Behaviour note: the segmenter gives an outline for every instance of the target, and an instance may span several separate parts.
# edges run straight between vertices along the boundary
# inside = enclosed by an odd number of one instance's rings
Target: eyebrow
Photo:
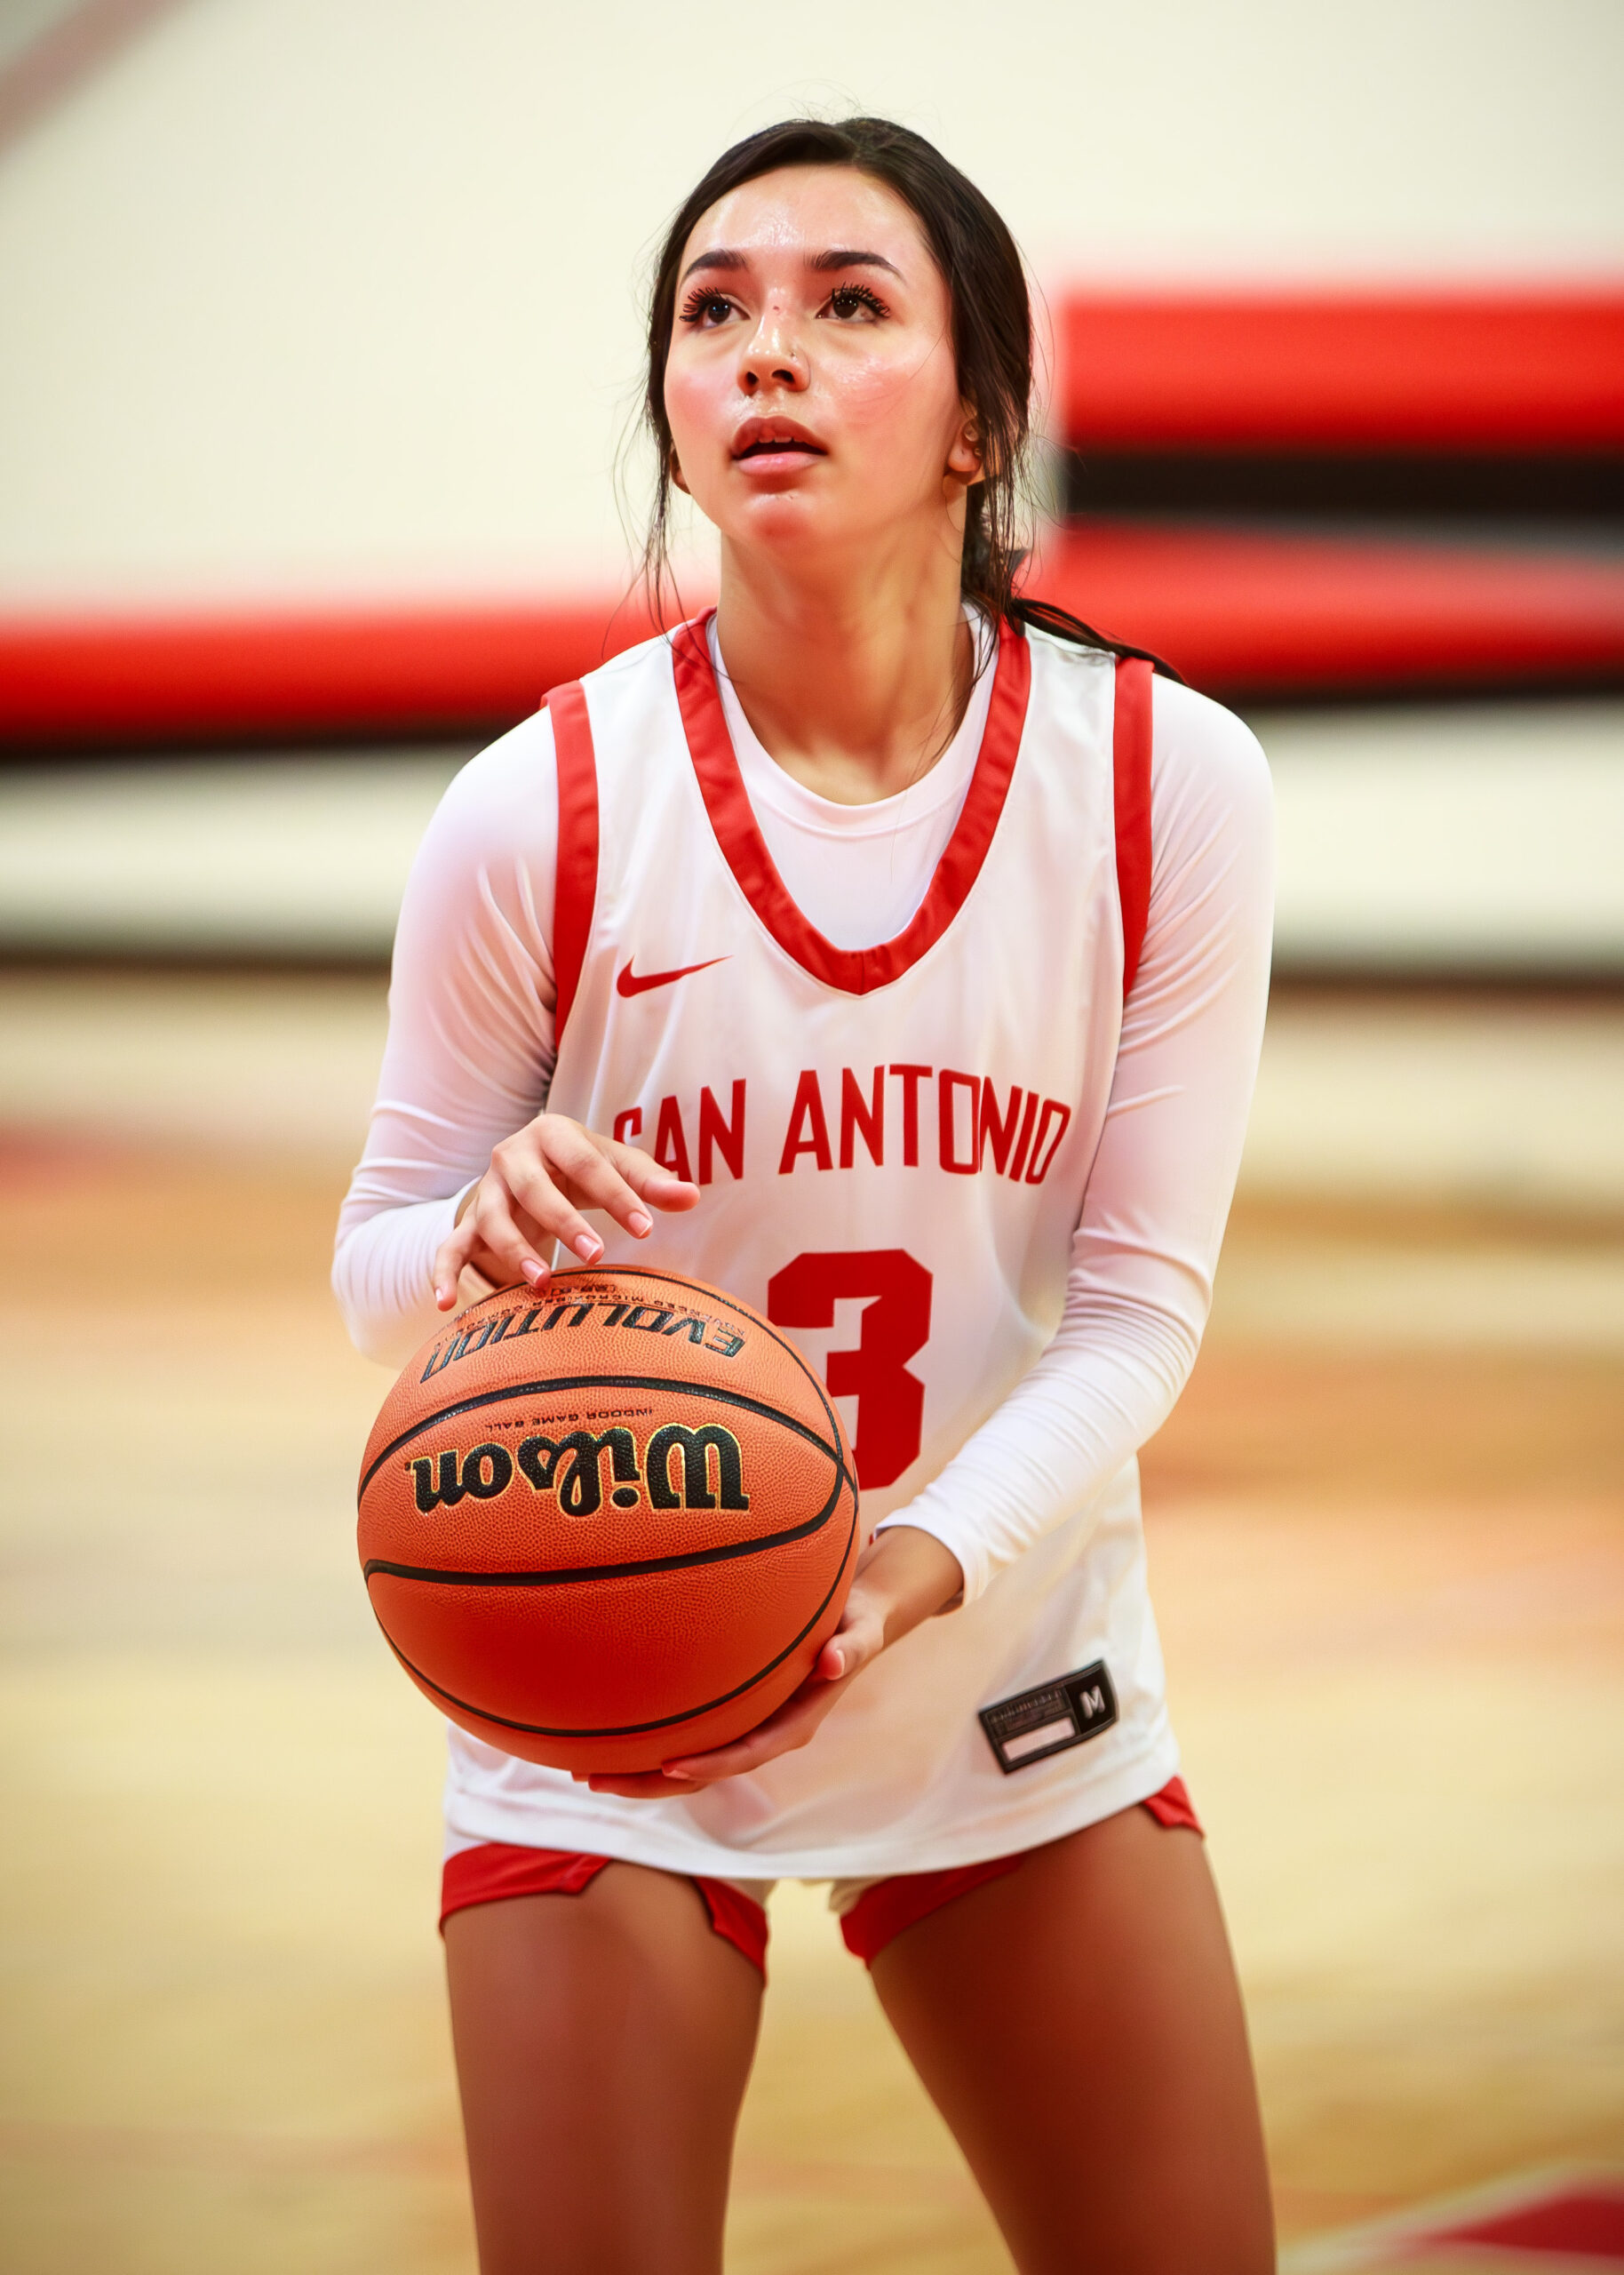
[[[902,273],[888,259],[875,251],[836,247],[813,258],[807,265],[816,272],[825,272],[862,266],[880,267],[900,278]]]
[[[893,263],[875,251],[851,248],[834,248],[810,258],[806,266],[815,273],[833,272],[855,267],[876,267],[901,278],[901,273]],[[734,273],[749,267],[748,257],[738,250],[722,247],[711,249],[697,257],[681,274],[679,283],[684,284],[696,271],[704,270]]]

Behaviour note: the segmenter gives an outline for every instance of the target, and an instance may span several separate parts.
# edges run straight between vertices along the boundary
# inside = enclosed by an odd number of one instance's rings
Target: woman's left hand
[[[953,1604],[962,1592],[963,1575],[957,1558],[934,1537],[913,1527],[899,1526],[880,1533],[860,1557],[842,1617],[806,1680],[771,1717],[733,1744],[704,1753],[674,1759],[657,1771],[623,1776],[576,1773],[592,1790],[632,1798],[668,1799],[693,1793],[724,1778],[752,1771],[782,1754],[806,1745],[847,1688],[881,1651],[925,1619]]]

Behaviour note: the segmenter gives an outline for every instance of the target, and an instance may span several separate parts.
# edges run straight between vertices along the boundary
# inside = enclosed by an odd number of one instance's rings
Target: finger
[[[552,1275],[553,1236],[536,1225],[526,1211],[509,1202],[508,1215],[520,1242],[528,1244],[529,1265],[521,1252],[516,1273],[511,1255],[500,1256],[477,1238],[466,1271],[483,1276],[493,1286],[510,1285],[520,1277],[538,1291]]]
[[[521,1281],[532,1290],[538,1293],[551,1276],[550,1266],[543,1260],[537,1272],[515,1272],[490,1251],[478,1244],[464,1269],[458,1288],[462,1302],[477,1300],[484,1295]]]
[[[701,1194],[697,1185],[681,1178],[641,1149],[615,1140],[598,1138],[595,1141],[621,1177],[649,1206],[668,1211],[682,1211],[697,1205]]]
[[[441,1244],[435,1254],[432,1269],[434,1299],[438,1309],[448,1310],[456,1303],[458,1277],[469,1261],[478,1240],[471,1212]]]
[[[824,1717],[822,1713],[778,1714],[744,1739],[706,1754],[673,1761],[663,1773],[666,1794],[680,1794],[701,1790],[730,1777],[749,1774],[784,1754],[808,1743]]]
[[[744,1774],[808,1742],[840,1696],[839,1686],[808,1681],[768,1720],[734,1743],[698,1755],[675,1758],[663,1767],[668,1791],[689,1785],[705,1786],[726,1777]]]
[[[629,1799],[671,1800],[687,1790],[697,1790],[689,1781],[669,1779],[658,1771],[622,1776],[577,1773],[577,1781],[586,1784],[593,1792],[609,1793]]]
[[[481,1266],[500,1284],[521,1279],[532,1286],[541,1286],[550,1275],[545,1252],[555,1240],[570,1249],[584,1263],[594,1263],[604,1252],[601,1240],[540,1171],[537,1173],[520,1199],[516,1199],[504,1175],[490,1178],[468,1221],[476,1226],[477,1244],[474,1254],[486,1250],[491,1261]]]
[[[601,1139],[576,1123],[560,1119],[535,1130],[536,1166],[514,1164],[519,1173],[511,1179],[516,1197],[527,1207],[533,1207],[528,1186],[529,1173],[544,1175],[549,1185],[581,1208],[600,1208],[636,1238],[645,1238],[652,1229],[652,1220],[638,1190],[622,1174],[608,1153],[614,1141]],[[680,1189],[681,1182],[652,1164],[661,1178]],[[668,1205],[665,1200],[656,1198],[655,1205]],[[616,1148],[621,1153],[632,1149]]]
[[[884,1648],[884,1628],[882,1620],[864,1604],[855,1609],[849,1602],[836,1631],[824,1645],[808,1681],[826,1683],[847,1680],[876,1657]]]

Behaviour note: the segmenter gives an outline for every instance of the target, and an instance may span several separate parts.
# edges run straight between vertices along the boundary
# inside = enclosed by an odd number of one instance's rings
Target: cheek
[[[691,453],[709,441],[723,440],[731,435],[727,418],[730,395],[729,375],[718,362],[713,367],[700,357],[673,357],[668,363],[664,386],[666,415],[681,457],[685,446]]]
[[[852,357],[834,377],[832,391],[839,399],[842,421],[851,439],[864,445],[888,446],[889,454],[913,441],[934,456],[951,435],[961,413],[951,358],[934,354],[923,359],[877,355]]]

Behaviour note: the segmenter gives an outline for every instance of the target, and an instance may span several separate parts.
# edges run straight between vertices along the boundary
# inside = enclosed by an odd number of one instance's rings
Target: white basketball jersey
[[[836,949],[791,902],[762,841],[737,772],[702,623],[628,652],[549,700],[559,765],[560,850],[554,938],[559,1046],[548,1107],[645,1147],[703,1193],[691,1214],[661,1217],[647,1243],[608,1225],[606,1263],[650,1263],[723,1286],[779,1324],[821,1371],[848,1424],[868,1519],[904,1509],[1031,1368],[1060,1323],[1073,1235],[1110,1096],[1122,1012],[1149,904],[1150,668],[1006,627],[981,751],[957,826],[922,906],[901,935],[872,950]],[[598,1794],[452,1732],[451,1833],[609,1854],[691,1872],[816,1878],[940,1869],[1038,1844],[1143,1799],[1177,1770],[1146,1585],[1135,1465],[1130,1464],[959,1612],[926,1623],[864,1672],[807,1748],[691,1799],[643,1804]]]

